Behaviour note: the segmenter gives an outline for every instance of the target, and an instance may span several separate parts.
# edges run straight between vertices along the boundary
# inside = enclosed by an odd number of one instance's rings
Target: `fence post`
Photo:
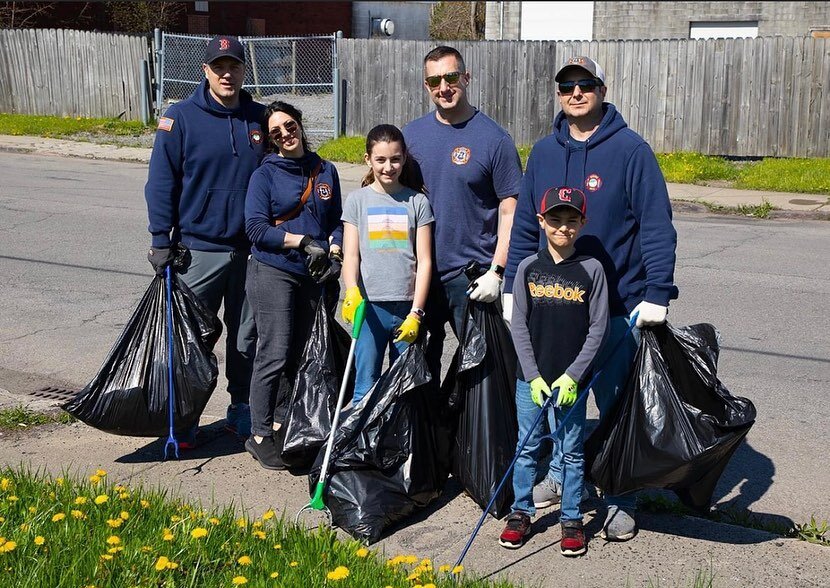
[[[259,76],[254,45],[254,42],[249,40],[248,43],[248,52],[250,57],[252,73],[253,80],[255,88],[255,97],[260,98],[262,97],[259,82]]]
[[[333,138],[336,139],[341,135],[341,119],[342,112],[341,108],[342,104],[341,95],[340,72],[339,67],[337,45],[338,39],[342,39],[343,33],[338,29],[332,41],[333,50],[332,57],[332,73],[334,110]]]
[[[154,37],[156,49],[155,60],[156,95],[156,103],[155,108],[157,118],[161,116],[163,105],[163,69],[164,63],[163,56],[164,52],[163,43],[163,34],[160,28],[154,28]]]
[[[291,79],[292,89],[291,93],[296,96],[297,90],[296,86],[297,66],[297,44],[296,40],[292,40],[292,46],[291,69]]]
[[[140,85],[140,113],[142,122],[145,126],[149,123],[150,117],[150,104],[152,100],[151,96],[152,96],[150,83],[149,66],[148,60],[144,59],[139,60],[139,65],[141,74]]]

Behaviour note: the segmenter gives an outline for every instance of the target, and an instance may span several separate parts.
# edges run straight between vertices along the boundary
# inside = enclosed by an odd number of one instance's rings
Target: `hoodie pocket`
[[[244,234],[244,206],[246,190],[208,189],[199,212],[193,220],[191,231],[195,236],[206,238],[213,238],[230,239]]]

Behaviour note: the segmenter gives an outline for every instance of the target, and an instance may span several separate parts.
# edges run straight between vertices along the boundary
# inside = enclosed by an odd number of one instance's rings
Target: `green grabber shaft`
[[[310,503],[298,512],[296,520],[298,521],[302,512],[308,509],[312,510],[323,511],[330,515],[323,499],[330,457],[333,447],[333,441],[338,424],[350,373],[353,364],[355,347],[365,318],[366,305],[365,300],[360,303],[355,311],[354,322],[351,334],[351,342],[344,374],[339,393],[331,429],[326,448],[320,476]]]

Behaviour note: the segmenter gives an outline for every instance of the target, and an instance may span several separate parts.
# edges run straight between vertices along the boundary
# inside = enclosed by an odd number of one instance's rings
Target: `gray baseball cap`
[[[559,69],[555,76],[555,81],[560,82],[565,72],[570,69],[579,68],[586,71],[605,84],[605,72],[599,64],[591,58],[584,56],[569,57]]]

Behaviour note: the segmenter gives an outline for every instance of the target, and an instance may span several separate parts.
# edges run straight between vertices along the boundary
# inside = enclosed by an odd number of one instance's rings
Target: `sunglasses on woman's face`
[[[558,85],[559,94],[568,95],[573,94],[577,85],[583,93],[588,93],[593,91],[594,89],[603,86],[602,82],[596,79],[583,79],[585,80],[561,82]]]
[[[444,74],[429,76],[424,79],[429,88],[437,88],[440,84],[442,79],[449,85],[453,85],[458,83],[462,74],[460,71],[455,71]]]
[[[269,134],[272,141],[278,141],[284,136],[290,136],[295,134],[298,129],[298,122],[291,120],[285,122],[281,129],[280,125],[276,125],[269,130]]]

